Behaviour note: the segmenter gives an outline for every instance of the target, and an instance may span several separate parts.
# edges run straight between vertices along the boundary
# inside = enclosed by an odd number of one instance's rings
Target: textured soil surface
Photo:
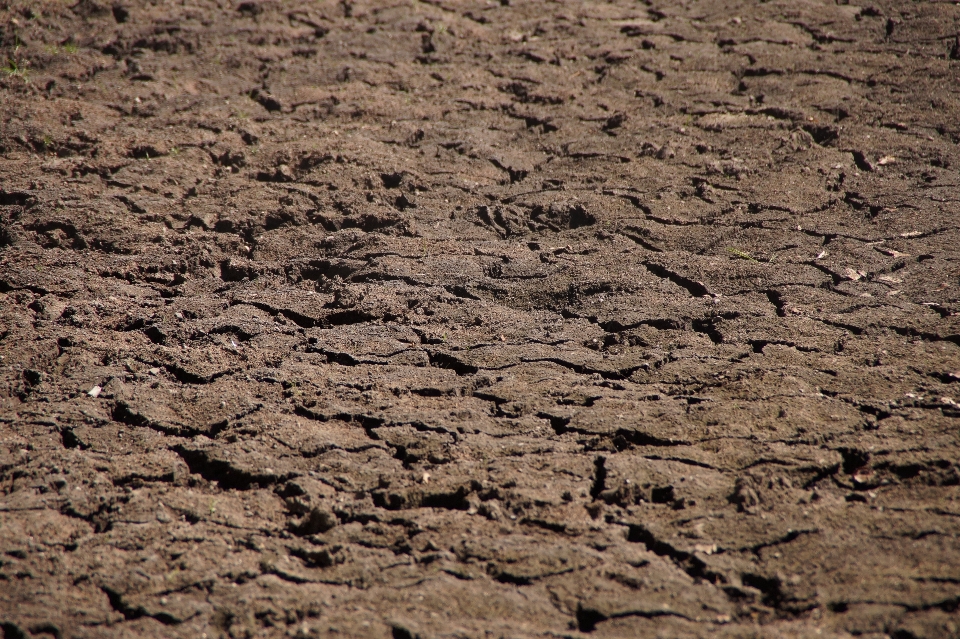
[[[0,5],[0,595],[0,633],[5,637],[751,637],[957,638],[960,633],[960,9],[953,2],[703,1],[253,1],[4,0]]]

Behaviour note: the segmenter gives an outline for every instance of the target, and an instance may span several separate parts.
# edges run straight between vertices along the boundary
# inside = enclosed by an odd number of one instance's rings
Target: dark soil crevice
[[[258,487],[264,487],[285,481],[294,476],[293,474],[284,474],[280,475],[242,469],[226,461],[214,458],[211,450],[191,448],[183,444],[171,447],[186,463],[191,473],[198,474],[208,481],[215,482],[224,490],[248,490]]]
[[[712,295],[708,289],[703,283],[695,281],[671,270],[663,265],[652,262],[644,262],[643,265],[654,275],[668,280],[687,291],[691,295],[695,297],[703,297]]]
[[[704,562],[696,556],[685,551],[679,550],[670,544],[657,538],[647,527],[638,523],[630,523],[628,527],[627,540],[633,543],[641,543],[649,550],[660,556],[664,556],[674,561],[680,569],[696,579],[702,579],[714,584],[721,584],[726,583],[726,579],[720,574],[710,570]]]

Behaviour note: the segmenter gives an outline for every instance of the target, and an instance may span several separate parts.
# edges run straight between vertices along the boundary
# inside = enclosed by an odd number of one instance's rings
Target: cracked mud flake
[[[744,4],[710,0],[696,4],[431,2],[392,6],[358,0],[304,8],[281,2],[156,7],[144,2],[0,7],[4,130],[0,131],[0,577],[3,636],[682,636],[829,636],[960,637],[957,540],[960,319],[956,166],[960,166],[954,5]]]

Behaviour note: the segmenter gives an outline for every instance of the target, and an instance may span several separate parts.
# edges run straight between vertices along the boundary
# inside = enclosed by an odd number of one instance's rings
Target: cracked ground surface
[[[0,91],[0,625],[6,638],[37,637],[882,637],[939,639],[960,636],[960,405],[960,8],[952,3],[514,1],[330,2],[25,2],[0,2]]]

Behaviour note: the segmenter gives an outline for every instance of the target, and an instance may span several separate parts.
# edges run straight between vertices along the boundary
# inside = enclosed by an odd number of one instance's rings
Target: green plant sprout
[[[18,35],[15,35],[13,55],[7,57],[6,65],[0,69],[1,71],[9,76],[17,76],[22,78],[25,82],[29,82],[27,65],[21,63],[18,59],[18,53],[23,44]]]
[[[732,255],[737,258],[756,262],[758,261],[747,253],[736,248],[728,247],[726,250]]]
[[[28,70],[25,66],[21,66],[19,62],[14,57],[8,57],[6,65],[0,68],[1,71],[9,76],[16,76],[21,78],[25,81],[28,81]]]
[[[68,42],[59,46],[55,44],[50,46],[46,50],[52,55],[57,55],[61,53],[70,54],[76,54],[79,50],[79,46],[72,42]]]

